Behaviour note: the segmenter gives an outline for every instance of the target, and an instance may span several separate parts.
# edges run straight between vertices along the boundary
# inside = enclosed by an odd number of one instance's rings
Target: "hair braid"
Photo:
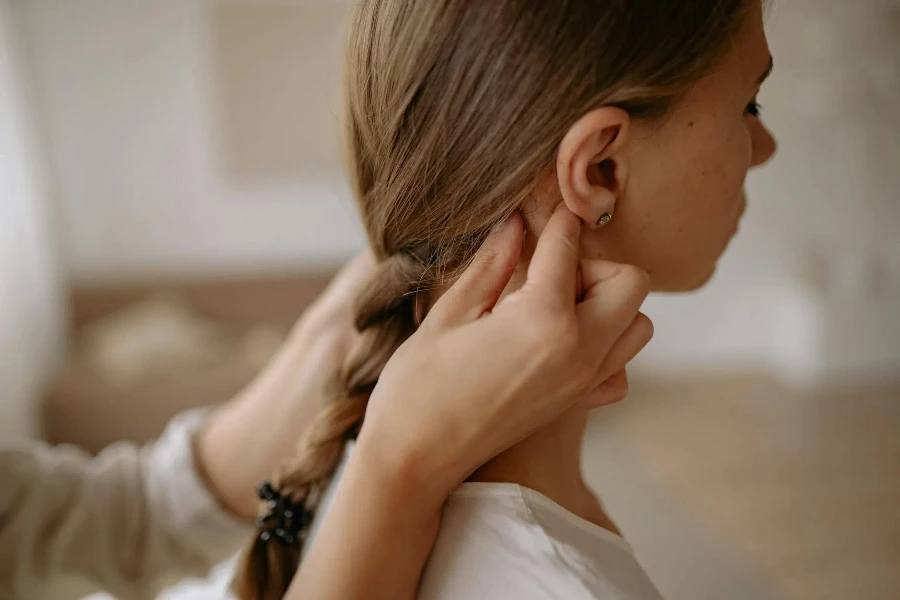
[[[330,481],[347,441],[355,437],[363,420],[369,396],[390,356],[415,330],[414,307],[415,293],[426,270],[424,263],[407,253],[397,253],[382,261],[357,301],[355,324],[361,335],[328,393],[332,397],[305,431],[295,456],[283,465],[273,476],[273,488],[281,495],[311,511],[315,509],[323,491]],[[259,531],[247,552],[240,570],[234,582],[234,591],[241,600],[278,600],[283,597],[299,564],[302,544],[308,525],[298,534],[298,544],[284,545],[275,540],[264,541]]]

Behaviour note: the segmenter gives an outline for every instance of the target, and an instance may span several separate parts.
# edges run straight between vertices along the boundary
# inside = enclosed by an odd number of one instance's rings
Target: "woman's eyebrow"
[[[769,61],[767,66],[765,70],[762,74],[757,81],[757,85],[762,85],[764,81],[768,78],[772,71],[774,67],[774,61],[773,57],[769,54]]]

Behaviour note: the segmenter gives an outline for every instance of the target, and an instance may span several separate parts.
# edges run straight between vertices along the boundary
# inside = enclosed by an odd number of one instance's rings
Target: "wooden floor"
[[[586,443],[586,474],[667,599],[900,600],[900,389],[811,397],[790,392],[765,379],[744,377],[688,383],[632,381],[631,397],[622,404],[595,412]]]

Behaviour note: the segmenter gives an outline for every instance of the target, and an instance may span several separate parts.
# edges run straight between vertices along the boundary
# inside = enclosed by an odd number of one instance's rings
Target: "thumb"
[[[439,299],[425,320],[443,326],[463,324],[477,319],[492,309],[508,284],[518,263],[522,248],[524,227],[521,215],[515,213],[494,229],[476,253],[473,259],[454,285]]]
[[[526,285],[544,295],[558,306],[571,310],[571,306],[575,304],[578,285],[579,257],[579,242],[581,231],[581,220],[569,211],[564,203],[559,203],[540,235],[529,267]]]

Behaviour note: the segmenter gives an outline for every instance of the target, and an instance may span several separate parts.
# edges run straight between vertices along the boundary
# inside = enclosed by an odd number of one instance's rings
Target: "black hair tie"
[[[264,542],[276,541],[284,546],[293,546],[301,540],[301,534],[312,521],[312,512],[306,509],[304,502],[295,502],[289,496],[283,495],[274,489],[270,481],[264,481],[257,485],[258,498],[267,502],[268,508],[267,514],[258,518],[256,524],[260,530],[259,539]]]

